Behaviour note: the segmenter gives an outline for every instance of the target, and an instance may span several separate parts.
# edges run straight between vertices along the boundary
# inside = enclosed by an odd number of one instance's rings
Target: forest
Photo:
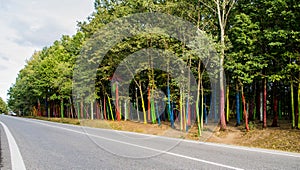
[[[169,122],[170,126],[186,132],[193,123],[197,124],[199,136],[205,125],[211,121],[219,123],[221,130],[226,130],[226,123],[230,120],[235,120],[237,126],[242,125],[249,131],[249,122],[259,120],[264,128],[271,126],[277,127],[281,120],[289,120],[291,128],[300,128],[300,3],[296,0],[143,0],[95,0],[93,13],[87,17],[87,21],[78,21],[78,31],[74,36],[64,35],[50,46],[45,47],[40,51],[36,51],[26,63],[25,67],[20,71],[15,82],[8,91],[8,108],[22,116],[65,117],[83,119],[99,119],[119,121],[128,120],[154,124],[163,122]],[[143,13],[158,13],[164,16],[173,16],[193,24],[196,29],[204,35],[216,51],[217,60],[222,67],[216,74],[219,81],[215,83],[211,80],[207,62],[202,58],[196,57],[195,52],[206,50],[197,48],[204,40],[196,37],[190,45],[179,39],[153,27],[151,32],[138,33],[131,37],[125,37],[110,48],[96,69],[96,76],[92,79],[94,91],[92,95],[86,96],[87,89],[85,79],[89,79],[88,75],[89,69],[84,67],[77,68],[78,62],[85,62],[93,64],[95,59],[84,58],[84,48],[90,56],[99,55],[99,51],[92,49],[89,42],[96,40],[100,45],[105,42],[105,37],[114,37],[118,29],[112,28],[99,36],[99,30],[105,30],[109,24],[120,18]],[[128,94],[121,93],[121,87],[118,82],[128,77],[133,78],[125,83],[128,88]],[[139,62],[130,62],[137,53],[146,56],[147,60]],[[176,71],[188,68],[184,75],[176,76],[170,74],[170,67]],[[147,55],[143,49],[159,49],[159,55]],[[140,67],[139,72],[129,71],[129,67]],[[170,56],[167,60],[160,58],[160,52]],[[82,81],[73,81],[76,74],[81,75]],[[79,95],[74,96],[74,84],[77,88]],[[164,25],[170,24],[172,30],[175,23],[169,22]],[[267,125],[267,119],[271,119],[273,124]],[[188,82],[187,85],[178,85],[183,82]],[[133,21],[148,25],[141,21]],[[130,61],[126,56],[132,56]],[[147,64],[151,67],[142,67]]]

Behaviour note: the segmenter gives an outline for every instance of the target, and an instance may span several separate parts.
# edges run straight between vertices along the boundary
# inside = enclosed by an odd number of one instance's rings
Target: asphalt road
[[[36,169],[40,170],[61,169],[143,169],[231,169],[300,169],[300,154],[242,147],[209,143],[196,142],[187,140],[177,139],[110,130],[89,128],[83,128],[79,126],[66,125],[57,123],[7,116],[0,115],[0,124],[1,154],[2,160],[0,165],[1,169],[10,169],[14,165],[15,167],[23,162],[27,170]],[[14,139],[21,157],[11,155],[17,155],[16,148],[12,148],[8,149],[12,139],[7,139],[7,133],[4,126],[10,131]]]

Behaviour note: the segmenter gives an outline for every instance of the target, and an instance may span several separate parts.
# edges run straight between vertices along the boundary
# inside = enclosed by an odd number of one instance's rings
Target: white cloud
[[[51,45],[54,41],[59,39],[63,35],[72,35],[76,33],[76,29],[77,21],[84,21],[93,11],[93,0],[45,0],[41,1],[35,0],[0,0],[0,80],[0,97],[7,99],[7,91],[15,80],[20,69],[24,68],[25,60],[30,58],[34,51],[42,49],[43,47]]]

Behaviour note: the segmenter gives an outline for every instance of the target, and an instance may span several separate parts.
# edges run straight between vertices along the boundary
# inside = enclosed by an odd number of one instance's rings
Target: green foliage
[[[6,103],[0,96],[0,114],[3,113],[7,114],[8,112],[8,108]]]
[[[53,107],[62,101],[65,106],[74,105],[72,98],[72,81],[76,58],[80,55],[81,49],[88,39],[92,38],[97,31],[116,19],[136,13],[151,12],[160,12],[179,17],[192,23],[207,36],[218,51],[223,51],[225,72],[231,83],[245,86],[245,92],[253,96],[250,86],[266,78],[272,83],[279,83],[288,88],[290,82],[300,83],[300,59],[300,4],[295,0],[263,0],[237,1],[230,14],[225,28],[224,43],[220,44],[220,25],[215,8],[215,2],[207,0],[192,1],[188,0],[155,0],[151,1],[139,0],[126,0],[122,1],[110,0],[95,0],[94,4],[95,12],[85,21],[78,23],[78,32],[72,37],[65,35],[51,45],[38,52],[35,52],[27,62],[25,67],[19,73],[15,83],[8,91],[9,98],[8,103],[9,109],[30,116],[34,107],[37,108],[39,102],[49,102]],[[195,55],[200,53],[205,57],[209,57],[206,49],[200,48],[204,45],[200,36],[188,48],[185,43],[168,36],[161,30],[149,27],[153,30],[151,34],[142,33],[130,38],[125,38],[108,51],[97,71],[96,84],[96,93],[88,99],[87,103],[95,99],[102,99],[109,94],[111,89],[110,80],[119,64],[128,56],[144,48],[165,49],[171,52],[182,61],[191,65],[192,74],[203,82],[205,94],[210,94],[209,74],[205,72],[206,63],[202,63],[200,71],[197,64],[202,62]],[[166,91],[168,74],[160,70],[143,69],[138,75],[134,75],[135,82],[131,82],[130,92],[134,93],[136,87],[140,87],[145,99],[147,98],[145,94],[148,85]],[[171,98],[174,102],[180,98],[180,91],[176,80],[184,80],[188,77],[170,77]],[[79,83],[81,96],[87,93],[88,88]],[[109,30],[103,37],[116,33]],[[91,55],[98,56],[97,51],[92,51]],[[167,67],[169,63],[165,61],[163,65]],[[81,80],[88,79],[85,74]],[[106,39],[96,39],[100,42]],[[96,63],[92,59],[90,63]],[[82,68],[83,72],[88,69]],[[197,87],[188,87],[192,89]]]

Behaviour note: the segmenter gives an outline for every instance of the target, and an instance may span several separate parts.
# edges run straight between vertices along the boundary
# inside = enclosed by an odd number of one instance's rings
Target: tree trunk
[[[107,112],[106,107],[107,109],[106,104],[107,106],[106,101],[106,97],[104,95],[104,103],[103,107],[104,113],[104,119],[107,120]]]
[[[241,88],[242,94],[243,109],[243,112],[245,121],[245,125],[246,131],[249,131],[248,121],[248,117],[246,109],[246,103],[243,89],[243,85]]]
[[[147,96],[148,101],[147,99],[148,105],[148,116],[147,114],[148,118],[147,116],[149,122],[150,120],[151,122],[151,116],[150,118],[151,110],[151,94],[150,90],[151,92],[150,87],[148,87],[148,98]]]
[[[271,126],[274,127],[278,127],[278,95],[276,94],[277,92],[276,87],[275,85],[277,84],[274,84],[275,87],[273,87],[273,108],[274,116],[273,121]]]
[[[182,88],[180,88],[180,103],[179,101],[180,109],[180,129],[182,132],[183,128],[183,116],[184,118],[183,113],[183,99]]]
[[[114,122],[114,117],[112,109],[111,101],[109,96],[106,97],[108,97],[108,101],[110,113],[111,114],[111,118]]]
[[[94,104],[93,100],[90,104],[92,105],[90,105],[91,109],[90,108],[91,112],[91,117],[90,115],[92,121],[94,118]]]
[[[229,92],[230,88],[229,90],[229,83],[226,88],[226,122],[229,122],[229,120],[230,109],[229,106],[230,108],[229,103],[229,96],[230,90]]]
[[[238,88],[238,84],[236,84],[236,126],[239,126],[240,124],[240,102],[239,99],[240,101],[239,89]]]
[[[120,121],[121,119],[120,111],[119,104],[119,99],[118,88],[118,84],[116,81],[116,99],[115,102],[116,104],[115,108],[116,106],[115,110],[116,108],[116,113],[117,121]]]
[[[264,88],[263,97],[263,128],[267,128],[267,117],[266,119],[267,115],[267,80],[268,79],[264,78],[264,85],[263,90]]]
[[[141,86],[141,82],[139,82],[139,87],[141,99],[143,112],[144,114],[144,124],[147,124],[147,120],[146,113],[145,105],[143,97],[142,87]]]
[[[136,110],[137,114],[138,122],[140,122],[139,111],[139,104],[138,100],[137,89],[136,90]]]
[[[83,116],[84,109],[84,106],[83,99],[81,99],[80,106],[80,113],[81,117],[80,115],[81,119],[85,118]]]
[[[198,136],[200,137],[202,135],[201,132],[202,127],[201,127],[203,123],[203,120],[202,117],[200,121],[199,105],[200,102],[201,109],[203,106],[203,102],[201,102],[203,101],[199,102],[200,97],[201,80],[201,60],[199,60],[198,65],[198,83],[197,92],[196,107],[196,113],[198,128]],[[201,113],[203,113],[202,111]]]
[[[225,31],[227,19],[227,17],[232,6],[230,7],[228,11],[226,9],[226,4],[225,2],[221,2],[221,4],[219,0],[216,0],[217,10],[219,23],[220,33],[221,52],[220,57],[220,62],[219,60],[220,66],[220,71],[219,75],[220,85],[219,83],[220,91],[219,109],[220,119],[220,130],[225,130],[226,128],[225,109],[224,111],[225,105],[225,99],[224,92],[225,94],[224,87],[224,73],[223,66],[225,54]]]
[[[62,97],[61,100],[61,106],[60,104],[61,107],[60,108],[61,118],[64,118],[64,102]]]

